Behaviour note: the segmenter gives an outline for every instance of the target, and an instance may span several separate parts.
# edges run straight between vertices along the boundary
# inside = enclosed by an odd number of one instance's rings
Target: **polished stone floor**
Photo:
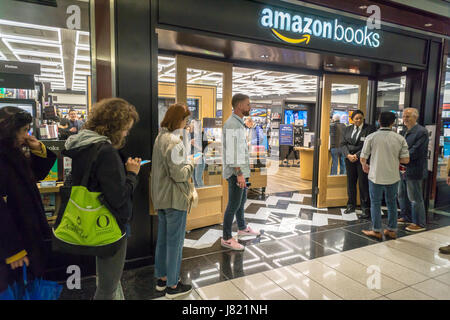
[[[449,280],[450,262],[443,256],[435,254],[438,247],[450,241],[450,228],[442,228],[450,225],[450,218],[438,215],[427,226],[427,232],[413,234],[404,230],[404,226],[399,226],[398,241],[378,241],[363,235],[360,230],[370,229],[371,221],[342,215],[342,208],[331,208],[327,210],[312,209],[308,193],[287,192],[268,196],[262,199],[250,194],[245,212],[247,223],[260,227],[262,235],[257,238],[239,241],[247,247],[242,253],[220,247],[220,238],[200,248],[187,247],[185,242],[181,272],[181,280],[192,284],[195,289],[187,299],[350,299],[359,298],[363,299],[413,297],[434,297],[426,294],[427,288],[438,282],[438,288],[450,290],[450,283],[444,284],[435,277],[441,276],[444,283]],[[163,294],[156,291],[153,266],[124,271],[122,284],[125,300],[164,298]],[[385,286],[378,290],[368,290],[362,281],[367,278],[366,270],[373,260],[382,265],[382,279]],[[91,299],[95,290],[95,277],[82,279],[82,290],[64,290],[60,299]],[[220,235],[221,225],[194,230],[185,236],[192,242],[200,239],[209,231]],[[407,272],[414,280],[404,276],[402,272]],[[432,273],[433,266],[441,267]],[[386,224],[386,214],[382,222]],[[233,231],[237,231],[236,222]]]

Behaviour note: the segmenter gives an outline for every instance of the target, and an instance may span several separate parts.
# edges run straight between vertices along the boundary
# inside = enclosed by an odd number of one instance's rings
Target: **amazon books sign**
[[[367,26],[363,27],[358,27],[346,25],[337,19],[331,20],[326,20],[312,16],[306,16],[298,14],[293,14],[277,10],[273,10],[269,8],[265,8],[261,11],[260,18],[260,23],[262,27],[270,29],[275,37],[284,42],[292,44],[298,44],[303,43],[307,45],[310,41],[314,41],[314,38],[327,39],[347,44],[372,48],[377,48],[380,44],[380,35],[377,31],[370,30]],[[296,33],[296,37],[291,35]]]

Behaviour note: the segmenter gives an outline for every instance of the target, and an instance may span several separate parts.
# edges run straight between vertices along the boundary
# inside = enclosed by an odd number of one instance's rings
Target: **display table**
[[[314,161],[313,163],[314,148],[298,147],[294,147],[294,150],[299,151],[300,161],[300,177],[301,179],[308,180],[312,181],[313,171]]]

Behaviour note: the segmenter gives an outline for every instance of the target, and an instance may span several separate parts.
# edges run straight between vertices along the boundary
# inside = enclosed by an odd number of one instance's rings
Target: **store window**
[[[378,127],[378,118],[381,112],[390,111],[396,113],[397,119],[393,129],[400,133],[403,129],[403,122],[402,117],[404,108],[405,96],[405,92],[406,76],[400,76],[402,77],[397,77],[383,80],[378,82],[377,96],[376,115],[375,119]]]
[[[439,149],[437,171],[435,206],[435,211],[450,213],[450,186],[447,185],[447,180],[450,167],[450,58],[447,58],[447,63],[445,77],[445,84],[443,90],[444,99],[441,108],[442,115],[441,118],[441,124],[437,127],[440,128],[439,137]]]
[[[61,152],[68,137],[79,132],[88,118],[90,102],[88,98],[91,73],[90,44],[88,2],[74,1],[58,1],[55,7],[28,2],[4,0],[1,4],[0,15],[0,109],[10,106],[22,109],[30,113],[33,119],[29,134],[36,136],[49,149],[56,153],[57,159],[46,178],[38,183],[46,215],[51,226],[55,220],[62,200],[58,191],[71,170],[70,158],[64,157]],[[66,10],[71,6],[73,10]],[[76,19],[79,23],[73,24]]]

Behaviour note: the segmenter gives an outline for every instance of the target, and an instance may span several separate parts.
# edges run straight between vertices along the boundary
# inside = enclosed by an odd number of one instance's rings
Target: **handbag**
[[[72,254],[98,256],[110,256],[115,254],[120,247],[125,238],[126,233],[121,230],[114,216],[100,200],[101,192],[90,192],[87,187],[92,166],[93,163],[97,157],[99,148],[102,143],[98,143],[91,147],[91,154],[89,158],[88,167],[85,171],[79,186],[71,186],[70,197],[65,207],[60,221],[56,227],[52,229],[53,232],[52,245],[53,250]]]
[[[0,300],[58,300],[64,286],[58,284],[57,282],[49,281],[39,278],[29,281],[28,280],[26,263],[23,266],[23,282],[15,282],[7,288],[4,292],[0,293]]]

